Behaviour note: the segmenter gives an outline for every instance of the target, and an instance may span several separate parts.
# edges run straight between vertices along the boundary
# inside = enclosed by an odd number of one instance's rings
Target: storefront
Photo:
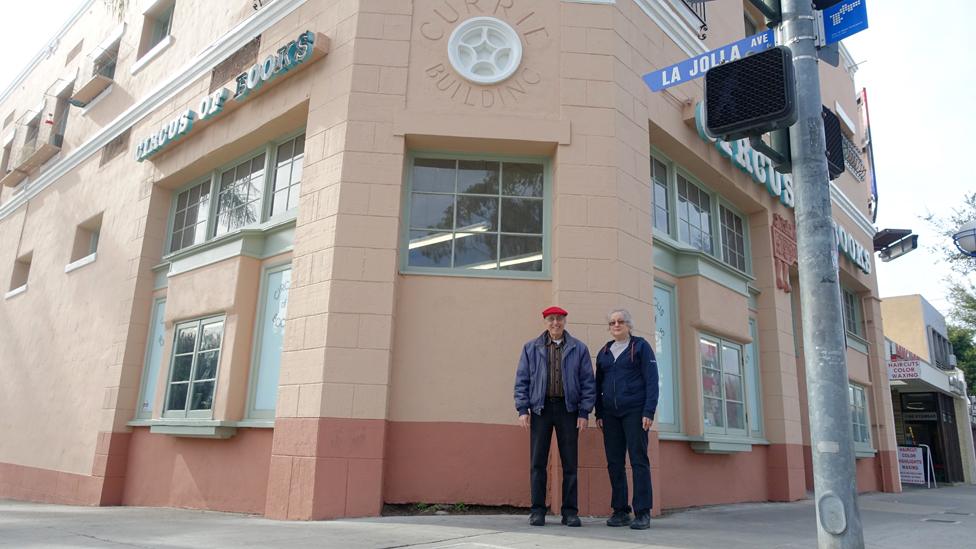
[[[528,437],[516,424],[511,388],[520,345],[543,331],[538,312],[555,303],[570,311],[568,330],[595,351],[607,341],[606,312],[624,305],[657,351],[662,394],[650,440],[655,510],[744,501],[793,501],[813,487],[797,275],[793,182],[744,141],[725,143],[704,138],[696,119],[700,81],[652,94],[640,75],[740,38],[755,13],[749,2],[709,4],[709,36],[703,43],[682,2],[545,0],[350,3],[277,0],[252,12],[229,14],[212,3],[159,0],[143,13],[127,13],[123,27],[99,3],[64,30],[63,45],[103,36],[74,61],[67,49],[35,67],[23,89],[3,95],[0,106],[18,111],[67,65],[77,73],[62,152],[45,171],[20,163],[27,132],[9,125],[11,157],[26,178],[0,195],[0,277],[13,281],[0,307],[0,371],[20,388],[0,405],[9,422],[0,456],[0,497],[83,503],[194,507],[296,519],[376,515],[385,503],[435,502],[525,506],[528,502]],[[852,419],[860,491],[899,491],[897,457],[867,209],[871,194],[862,173],[850,170],[830,184],[844,306]],[[610,489],[599,429],[581,433],[580,507],[583,514],[606,514]],[[852,80],[853,63],[845,53],[842,66],[822,70],[824,102],[840,114],[851,143],[864,133]],[[105,77],[105,52],[114,52],[112,85],[92,91]],[[54,402],[39,415],[31,402]]]

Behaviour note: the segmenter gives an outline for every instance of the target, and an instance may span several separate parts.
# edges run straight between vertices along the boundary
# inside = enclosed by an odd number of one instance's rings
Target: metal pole
[[[856,496],[856,475],[848,392],[848,378],[846,360],[846,340],[838,275],[838,257],[832,222],[828,172],[826,159],[817,53],[815,47],[815,21],[810,0],[782,0],[782,40],[792,51],[796,80],[798,117],[790,132],[793,174],[796,196],[796,220],[804,350],[819,548],[864,548],[863,534]]]

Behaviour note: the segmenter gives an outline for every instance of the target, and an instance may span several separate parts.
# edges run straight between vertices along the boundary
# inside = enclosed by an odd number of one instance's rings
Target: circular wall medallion
[[[479,84],[492,84],[500,82],[512,75],[519,66],[522,55],[522,44],[516,31],[508,24],[494,17],[474,17],[463,22],[455,28],[448,41],[448,51],[449,59],[454,69],[466,79]]]

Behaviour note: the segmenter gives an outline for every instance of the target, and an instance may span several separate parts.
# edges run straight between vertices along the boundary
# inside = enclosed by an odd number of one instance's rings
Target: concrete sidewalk
[[[725,505],[672,513],[653,520],[651,530],[643,531],[605,527],[602,517],[583,518],[584,528],[572,529],[559,525],[558,515],[543,528],[528,526],[526,517],[512,515],[393,517],[312,522],[280,522],[257,517],[213,512],[156,508],[116,507],[93,508],[0,501],[0,547],[32,548],[43,547],[138,547],[142,548],[261,547],[371,549],[419,547],[424,549],[585,548],[628,549],[642,547],[796,548],[817,546],[812,500],[798,502]],[[859,499],[867,547],[921,547],[976,548],[976,486],[965,485],[935,489],[911,488],[900,494],[870,494]]]

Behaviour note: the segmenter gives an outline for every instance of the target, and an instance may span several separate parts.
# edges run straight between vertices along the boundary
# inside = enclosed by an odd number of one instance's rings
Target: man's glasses
[[[621,320],[612,320],[608,322],[609,327],[610,326],[619,325],[625,325],[627,321]]]

